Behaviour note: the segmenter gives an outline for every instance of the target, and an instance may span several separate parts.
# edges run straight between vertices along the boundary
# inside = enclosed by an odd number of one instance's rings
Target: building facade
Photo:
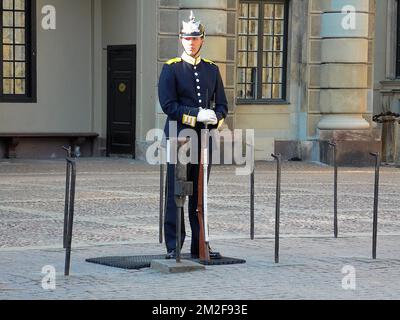
[[[381,151],[380,128],[372,120],[372,116],[387,110],[399,113],[400,64],[399,9],[398,0],[129,0],[2,0],[2,78],[0,100],[0,157],[33,158],[53,158],[65,155],[59,145],[70,144],[79,145],[84,156],[127,154],[143,160],[149,143],[145,138],[150,129],[164,127],[165,118],[158,103],[157,91],[158,77],[164,62],[183,53],[178,38],[180,22],[188,17],[191,9],[207,28],[206,42],[202,55],[216,63],[221,71],[229,103],[228,125],[230,129],[255,129],[256,159],[265,160],[273,152],[281,152],[287,160],[293,158],[330,162],[329,140],[338,141],[339,158],[345,165],[368,161],[368,151]]]

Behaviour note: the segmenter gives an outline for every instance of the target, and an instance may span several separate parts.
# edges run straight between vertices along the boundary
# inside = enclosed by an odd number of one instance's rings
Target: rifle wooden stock
[[[198,188],[198,204],[197,208],[198,218],[200,228],[199,233],[199,257],[201,261],[210,261],[209,248],[208,243],[206,243],[205,229],[204,218],[204,183],[207,183],[207,181],[204,181],[204,164],[205,158],[204,149],[206,146],[207,138],[207,134],[201,134],[201,154],[199,167]]]

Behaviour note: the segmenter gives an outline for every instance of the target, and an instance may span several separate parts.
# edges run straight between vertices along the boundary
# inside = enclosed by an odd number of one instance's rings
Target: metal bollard
[[[255,238],[255,215],[254,211],[255,195],[255,185],[254,187],[255,181],[255,172],[254,167],[250,176],[250,190],[251,188],[250,195],[250,234],[251,240],[254,240]]]
[[[377,257],[377,244],[378,222],[378,212],[379,190],[379,178],[380,172],[381,158],[380,153],[371,153],[369,154],[375,158],[375,175],[374,196],[374,203],[373,224],[373,241],[372,254],[374,261]]]
[[[250,177],[250,236],[251,240],[255,239],[255,187],[255,170],[254,157],[255,159],[254,150],[254,143],[252,143],[251,148],[251,153],[252,169]]]
[[[69,196],[68,217],[67,225],[66,240],[66,247],[65,270],[65,276],[69,276],[70,270],[71,251],[72,243],[73,222],[74,216],[74,208],[75,194],[76,172],[76,159],[67,158],[67,163],[71,170],[70,183],[71,181],[70,188]]]
[[[337,155],[337,144],[333,142],[328,143],[333,149],[333,153],[334,173],[334,237],[338,239],[338,176]]]
[[[164,167],[163,156],[162,147],[160,146],[158,150],[159,150],[160,160],[160,194],[159,215],[159,243],[162,244],[163,242],[163,230],[164,210],[164,204],[165,206],[164,200]],[[165,195],[166,198],[168,196],[166,195]]]
[[[67,245],[67,240],[66,242],[67,237],[68,219],[69,206],[70,180],[71,179],[70,166],[68,162],[67,161],[66,170],[66,185],[65,198],[64,219],[63,240],[63,248],[65,249]],[[64,149],[67,153],[67,158],[71,158],[72,150],[71,146],[63,146],[62,149]]]
[[[280,209],[281,187],[281,163],[282,161],[280,153],[276,155],[272,154],[271,156],[277,161],[277,173],[276,194],[276,208],[275,229],[275,263],[279,263],[279,251],[280,231]]]

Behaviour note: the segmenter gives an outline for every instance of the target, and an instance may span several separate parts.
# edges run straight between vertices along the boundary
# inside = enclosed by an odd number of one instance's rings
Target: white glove
[[[200,122],[201,122],[207,125],[215,125],[219,122],[218,121],[217,117],[214,111],[209,109],[204,109],[200,108],[200,111],[197,117],[197,121]]]

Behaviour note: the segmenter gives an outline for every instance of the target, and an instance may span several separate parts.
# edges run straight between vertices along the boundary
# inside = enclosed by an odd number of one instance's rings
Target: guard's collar
[[[181,55],[182,60],[190,64],[195,66],[199,64],[201,61],[202,60],[200,56],[199,56],[196,58],[194,58],[190,56],[185,52],[183,52],[182,57]]]

